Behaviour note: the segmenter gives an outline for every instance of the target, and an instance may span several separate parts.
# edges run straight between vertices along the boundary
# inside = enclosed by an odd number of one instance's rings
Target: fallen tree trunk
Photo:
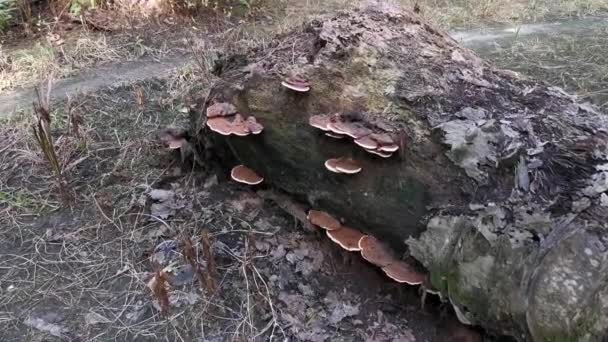
[[[205,130],[205,114],[197,119],[200,139],[227,145],[238,160],[265,177],[267,183],[328,212],[408,252],[428,270],[432,282],[468,320],[498,333],[511,335],[522,341],[600,341],[608,327],[607,249],[606,220],[608,216],[607,116],[558,89],[491,66],[413,13],[367,10],[345,13],[279,37],[267,47],[224,65],[222,77],[212,90],[205,106],[220,102],[231,103],[245,116],[254,116],[265,128],[261,135],[223,137]],[[398,152],[386,159],[368,153],[348,139],[334,140],[308,124],[312,115],[338,113],[337,119],[360,124],[377,133],[387,133],[399,147]],[[363,171],[354,175],[332,173],[324,167],[325,160],[348,156],[359,162]],[[290,74],[298,74],[311,82],[309,92],[295,92],[280,84]]]

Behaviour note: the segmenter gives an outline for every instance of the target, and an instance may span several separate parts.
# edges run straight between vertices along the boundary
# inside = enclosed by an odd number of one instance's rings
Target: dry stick
[[[166,313],[169,308],[169,299],[166,284],[168,284],[167,278],[164,272],[157,270],[154,277],[152,289],[153,295],[158,301],[161,309],[161,313]]]
[[[182,251],[185,259],[191,266],[196,273],[201,287],[205,286],[206,282],[202,271],[198,264],[198,261],[196,257],[192,243],[189,237],[185,236],[182,239],[182,245],[183,243]]]
[[[207,288],[211,295],[213,295],[217,289],[217,284],[215,280],[217,273],[216,265],[212,249],[208,231],[204,229],[201,235],[200,240],[202,247],[204,257],[207,262],[207,271],[205,279]]]
[[[288,196],[282,193],[276,191],[270,190],[261,190],[256,192],[261,198],[275,202],[277,206],[300,222],[304,229],[310,232],[317,232],[317,229],[308,221],[306,212],[303,207],[303,206],[296,202]]]

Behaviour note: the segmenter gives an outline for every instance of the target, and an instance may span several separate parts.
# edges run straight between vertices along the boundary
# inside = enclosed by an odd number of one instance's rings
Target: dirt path
[[[63,79],[56,81],[52,90],[52,98],[56,100],[63,99],[76,93],[88,93],[93,92],[99,89],[118,86],[148,79],[161,78],[165,78],[173,74],[175,70],[191,61],[189,56],[178,55],[160,61],[152,60],[143,60],[115,63],[105,65],[85,71],[81,74],[72,78]],[[0,119],[31,105],[34,94],[33,88],[28,88],[7,93],[0,95]]]
[[[501,58],[496,58],[497,46],[501,47],[500,54],[505,55],[504,48],[513,47],[516,42],[524,40],[528,41],[536,37],[559,36],[571,37],[583,35],[597,37],[608,28],[605,18],[592,17],[590,18],[514,26],[500,27],[450,32],[452,36],[464,45],[474,49],[484,57],[489,58],[500,65],[517,70],[517,65],[513,65]],[[191,57],[182,55],[168,58],[161,61],[155,60],[143,60],[108,64],[86,71],[75,77],[57,81],[52,92],[52,97],[57,100],[76,93],[89,93],[99,89],[150,79],[170,76],[175,70],[189,61]],[[33,96],[33,88],[28,88],[0,95],[0,118],[5,117],[25,107],[30,106]],[[543,44],[550,48],[557,47],[562,42],[556,42],[549,39]],[[547,75],[532,75],[537,77],[546,78]]]

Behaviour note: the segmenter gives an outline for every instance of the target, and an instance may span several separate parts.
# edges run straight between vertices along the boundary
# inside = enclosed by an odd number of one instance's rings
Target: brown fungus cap
[[[362,168],[358,162],[351,158],[340,158],[336,160],[335,167],[339,172],[349,174],[354,174],[359,173],[362,169]]]
[[[336,158],[328,159],[325,163],[325,167],[330,171],[336,173],[354,174],[359,173],[362,169],[359,163],[357,163],[354,159],[350,158],[346,158],[342,157],[343,158]]]
[[[383,158],[388,158],[392,156],[392,153],[380,151],[381,150],[370,150],[366,149],[366,152],[373,154],[374,154]]]
[[[422,284],[425,280],[426,276],[423,274],[417,271],[410,265],[403,261],[398,261],[389,265],[382,267],[382,271],[383,270],[387,276],[400,283],[406,283],[410,285],[418,285]]]
[[[229,116],[233,115],[237,113],[237,110],[235,106],[229,103],[226,103],[222,102],[220,103],[216,103],[208,107],[207,106],[206,114],[208,118],[212,118],[225,116]]]
[[[222,135],[228,136],[228,135],[232,134],[233,127],[232,126],[232,122],[226,118],[224,117],[216,117],[212,118],[209,118],[206,123],[207,126],[213,131]]]
[[[244,118],[239,114],[236,114],[231,124],[231,133],[237,136],[247,136],[251,134],[250,129],[249,131],[248,125]]]
[[[389,134],[385,133],[375,133],[370,135],[370,137],[376,141],[379,145],[388,145],[395,144],[394,140],[393,139]]]
[[[384,267],[389,265],[398,261],[393,255],[390,249],[384,245],[378,240],[372,236],[366,235],[360,239],[358,244],[361,251],[361,254],[364,259],[373,264],[380,267]]]
[[[291,76],[281,82],[282,86],[294,91],[299,92],[308,92],[310,89],[310,83],[302,77],[300,76]]]
[[[322,115],[314,115],[309,118],[309,124],[313,127],[320,129],[324,131],[330,131],[327,127],[330,122],[331,122],[331,118],[329,115],[325,115],[321,114]]]
[[[185,142],[187,142],[186,136],[188,135],[186,130],[181,128],[170,127],[163,129],[160,133],[160,139],[163,143],[166,146],[170,149],[180,149]]]
[[[336,219],[327,213],[323,211],[315,210],[309,210],[307,215],[307,219],[314,225],[318,226],[323,229],[330,231],[332,230],[336,230],[341,228],[341,223]]]
[[[231,170],[231,178],[236,181],[242,183],[250,185],[256,185],[262,183],[264,179],[258,175],[252,170],[243,165],[238,165]]]
[[[400,147],[396,144],[390,144],[386,145],[383,145],[378,148],[379,151],[384,152],[392,153],[397,151],[399,148]]]
[[[337,133],[347,135],[354,139],[362,138],[369,135],[373,133],[372,131],[359,122],[335,121],[330,124],[329,127],[331,131]]]
[[[340,245],[344,249],[348,251],[360,251],[358,241],[365,235],[357,230],[343,225],[340,229],[329,231],[326,232],[327,236],[334,242]]]
[[[324,164],[326,168],[327,169],[332,172],[337,173],[341,173],[337,168],[337,160],[339,159],[328,159]]]
[[[372,137],[368,135],[354,140],[355,144],[362,147],[367,150],[374,150],[379,147],[379,145]]]

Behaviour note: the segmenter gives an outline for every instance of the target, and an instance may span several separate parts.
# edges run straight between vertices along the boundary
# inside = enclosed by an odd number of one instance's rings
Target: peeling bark
[[[239,161],[264,176],[269,184],[343,219],[349,225],[365,230],[409,253],[430,271],[432,284],[442,291],[466,319],[498,333],[511,335],[523,341],[600,341],[608,327],[607,247],[606,220],[608,209],[607,116],[590,105],[580,103],[560,89],[491,66],[413,13],[368,10],[345,13],[276,38],[270,46],[256,50],[223,66],[221,78],[205,103],[226,102],[234,104],[240,113],[255,116],[265,128],[261,136],[219,137],[204,130],[205,116],[196,117],[199,138],[228,146]],[[333,140],[307,124],[311,115],[338,113],[377,132],[389,133],[401,146],[398,155],[385,159],[368,154],[349,139]],[[325,159],[351,156],[363,166],[363,171],[355,175],[334,174],[324,168]],[[305,77],[312,84],[309,93],[297,93],[281,86],[281,81],[294,72]]]

